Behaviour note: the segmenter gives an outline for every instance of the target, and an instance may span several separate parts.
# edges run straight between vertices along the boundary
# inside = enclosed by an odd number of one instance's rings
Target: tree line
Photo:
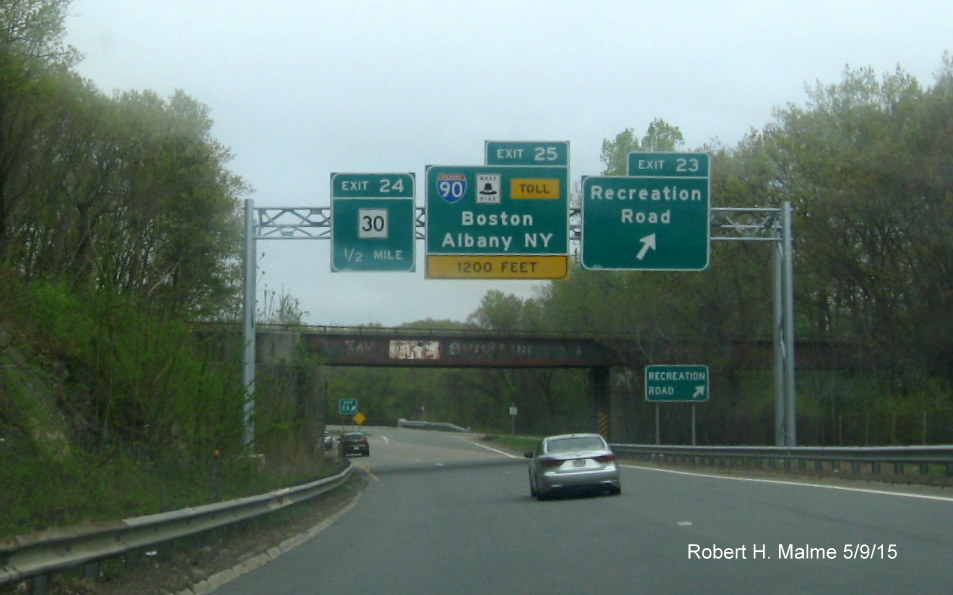
[[[0,3],[0,463],[1,535],[95,519],[106,520],[257,492],[289,483],[287,474],[316,474],[325,458],[319,454],[285,465],[280,473],[259,469],[244,456],[239,345],[202,345],[194,330],[195,321],[235,320],[240,286],[241,197],[248,185],[228,169],[231,153],[212,136],[209,108],[180,90],[165,98],[150,91],[127,91],[106,95],[73,70],[81,55],[64,43],[64,20],[71,0],[5,0]]]
[[[241,227],[237,200],[248,186],[228,169],[229,150],[212,137],[209,109],[180,90],[165,99],[150,91],[127,91],[107,96],[72,70],[80,54],[64,44],[64,19],[69,0],[13,0],[0,7],[0,161],[0,262],[26,279],[59,279],[73,287],[103,288],[141,297],[161,308],[198,318],[218,317],[234,307],[240,268],[238,261]]]

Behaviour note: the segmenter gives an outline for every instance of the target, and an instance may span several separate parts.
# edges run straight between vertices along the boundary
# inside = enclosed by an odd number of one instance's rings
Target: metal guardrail
[[[309,483],[243,498],[173,511],[115,521],[108,521],[55,529],[0,539],[0,585],[34,578],[34,593],[46,592],[49,576],[57,572],[84,566],[140,549],[151,548],[166,542],[254,518],[305,501],[334,489],[346,482],[354,471],[349,463],[343,470],[332,476]]]
[[[462,432],[470,432],[471,430],[451,423],[443,422],[411,421],[412,420],[399,419],[397,423],[397,427],[420,429]]]
[[[946,476],[953,476],[953,445],[928,446],[872,447],[799,447],[705,446],[699,447],[671,445],[667,446],[651,445],[612,444],[614,451],[620,455],[657,461],[703,464],[723,464],[739,465],[748,469],[756,460],[770,468],[792,469],[795,463],[798,471],[808,471],[810,463],[814,471],[828,470],[839,472],[846,463],[852,473],[863,473],[865,465],[869,473],[880,474],[884,465],[892,465],[894,475],[904,475],[907,465],[917,465],[921,474],[928,474],[931,466],[943,465]]]
[[[339,487],[352,475],[353,469],[349,464],[344,470],[328,478],[255,496],[134,518],[61,528],[0,539],[0,586],[34,578],[34,593],[45,593],[50,574],[80,567],[137,550],[153,547],[172,540],[247,520],[302,502]],[[613,451],[622,456],[661,462],[675,462],[701,464],[739,464],[748,469],[753,461],[765,462],[771,467],[781,466],[790,470],[796,462],[798,470],[806,470],[811,462],[818,471],[826,463],[831,470],[837,471],[847,463],[853,473],[860,473],[864,464],[874,473],[879,473],[883,464],[892,465],[895,474],[903,474],[906,465],[917,465],[921,474],[928,473],[931,465],[943,465],[947,476],[953,476],[953,445],[892,447],[749,447],[612,444]],[[453,425],[402,420],[407,427],[432,427]],[[467,430],[455,426],[438,429]]]

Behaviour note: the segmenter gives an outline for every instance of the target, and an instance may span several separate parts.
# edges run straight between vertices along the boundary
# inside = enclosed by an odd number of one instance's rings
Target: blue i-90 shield
[[[438,175],[436,181],[436,190],[441,199],[450,204],[456,203],[462,199],[466,193],[467,187],[467,179],[465,174],[461,173],[444,173]]]

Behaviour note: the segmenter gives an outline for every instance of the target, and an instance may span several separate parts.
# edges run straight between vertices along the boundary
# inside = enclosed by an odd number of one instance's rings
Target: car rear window
[[[596,450],[604,450],[606,447],[603,441],[597,437],[575,437],[548,441],[548,452],[552,453],[585,451]]]

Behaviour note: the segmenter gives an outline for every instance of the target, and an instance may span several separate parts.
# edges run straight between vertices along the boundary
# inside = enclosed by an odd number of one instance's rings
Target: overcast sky
[[[883,75],[900,66],[928,87],[945,51],[953,49],[953,12],[948,1],[700,1],[340,0],[74,0],[67,23],[68,41],[86,56],[77,69],[104,91],[149,89],[167,97],[178,88],[211,108],[214,136],[236,154],[230,168],[254,187],[255,207],[328,207],[331,172],[416,172],[418,205],[424,205],[425,165],[479,165],[486,140],[569,140],[572,180],[601,173],[601,143],[629,127],[641,136],[655,117],[681,128],[689,150],[716,140],[733,147],[748,131],[771,122],[773,108],[805,101],[805,85],[838,83],[846,67],[870,66]],[[489,288],[532,297],[540,283],[424,279],[423,242],[417,242],[417,273],[330,273],[330,241],[259,241],[259,288],[297,297],[309,323],[344,325],[375,323],[393,325],[427,318],[465,320]],[[731,206],[726,197],[712,197],[715,204]]]

